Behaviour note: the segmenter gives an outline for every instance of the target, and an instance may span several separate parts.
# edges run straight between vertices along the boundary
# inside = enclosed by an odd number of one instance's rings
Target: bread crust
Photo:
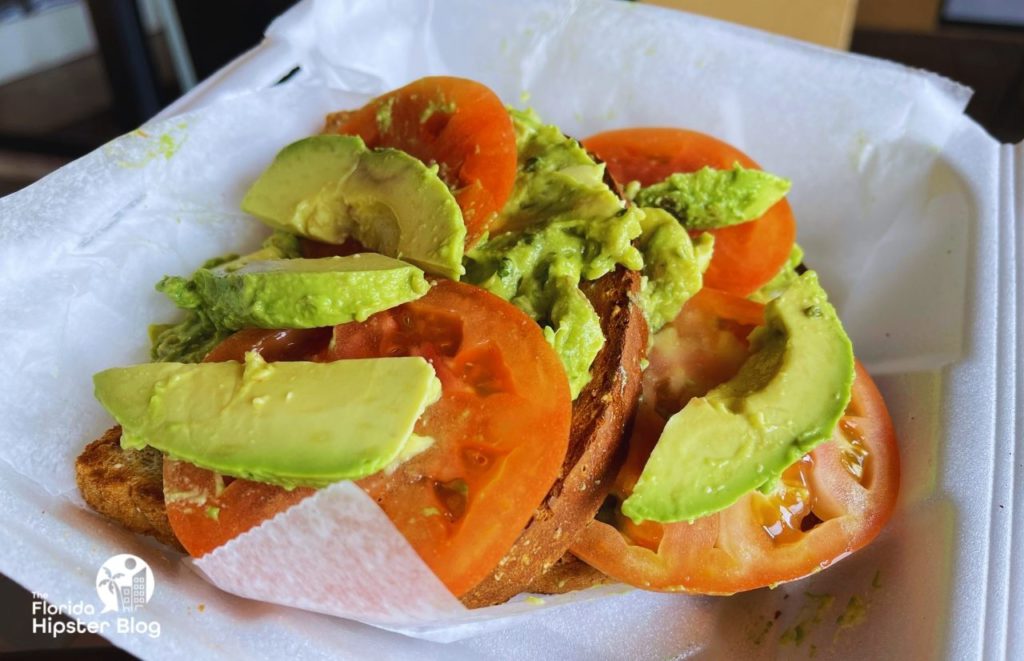
[[[641,286],[641,274],[620,268],[582,287],[600,317],[606,342],[592,365],[592,379],[574,403],[568,451],[559,475],[546,498],[520,536],[489,576],[460,598],[464,605],[474,608],[501,603],[526,590],[541,576],[556,566],[585,525],[594,517],[609,492],[614,477],[624,458],[627,426],[635,412],[641,385],[641,360],[646,353],[648,330],[645,318],[636,300]]]
[[[85,501],[91,508],[132,532],[150,535],[162,542],[179,550],[183,550],[169,524],[164,502],[162,468],[163,458],[160,452],[152,448],[140,450],[124,449],[120,446],[121,428],[117,426],[110,429],[99,439],[89,444],[76,460],[76,482]]]
[[[553,595],[567,593],[613,582],[609,577],[568,552],[544,572],[533,579],[524,591],[534,593]]]

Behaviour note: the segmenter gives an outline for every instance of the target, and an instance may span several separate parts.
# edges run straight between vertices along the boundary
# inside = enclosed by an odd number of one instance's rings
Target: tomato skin
[[[607,164],[608,171],[617,182],[624,184],[634,180],[645,186],[660,182],[673,173],[693,172],[705,166],[717,169],[729,169],[737,162],[748,169],[760,167],[745,154],[729,144],[700,132],[671,128],[630,128],[599,133],[583,141],[584,146]],[[710,231],[715,237],[714,254],[704,278],[704,285],[743,297],[748,296],[770,280],[786,263],[796,236],[796,223],[787,199],[782,199],[757,220]]]
[[[186,462],[165,457],[163,465],[164,494],[169,523],[179,541],[191,557],[200,557],[277,514],[288,509],[315,493],[314,489],[296,488],[290,491],[273,485],[248,480],[228,478]]]
[[[268,359],[329,361],[348,358],[419,355],[431,362],[442,384],[442,397],[418,420],[415,433],[434,440],[428,448],[390,472],[385,471],[357,482],[381,507],[425,562],[455,595],[461,595],[487,576],[519,535],[556,478],[567,449],[571,411],[568,382],[558,358],[535,322],[508,302],[470,285],[441,280],[421,299],[374,315],[365,322],[309,331],[270,331],[253,329],[236,333],[210,354],[220,360],[237,360],[255,346]],[[220,486],[214,473],[179,462],[167,461],[164,468],[168,515],[176,535],[192,556],[202,555],[315,492],[308,489],[287,490],[271,485],[237,479]],[[200,506],[180,496],[199,490],[206,497]],[[210,506],[219,508],[215,520],[206,511]]]
[[[669,415],[681,408],[689,397],[698,396],[732,376],[743,362],[735,342],[742,343],[757,317],[737,299],[720,293],[690,300],[679,317],[656,337],[650,368],[644,376],[644,396],[630,441],[629,456],[612,489],[617,501],[613,516],[590,522],[571,552],[611,577],[644,589],[712,594],[729,594],[798,579],[821,570],[872,541],[890,517],[898,495],[899,461],[894,430],[885,403],[867,372],[857,363],[852,400],[832,437],[785,471],[780,486],[768,496],[754,491],[726,510],[694,521],[663,525],[647,521],[638,526],[623,516],[617,504],[629,495]],[[673,370],[684,372],[694,378],[670,379]],[[709,347],[717,351],[717,359],[708,357]],[[675,333],[679,341],[666,341]]]
[[[451,188],[462,211],[467,229],[466,247],[472,246],[484,233],[510,196],[514,182],[517,162],[515,136],[511,119],[501,101],[490,89],[478,82],[457,77],[436,76],[423,78],[374,99],[361,109],[334,113],[328,116],[324,132],[361,136],[370,148],[388,147],[400,149],[428,164],[438,163],[440,176]]]

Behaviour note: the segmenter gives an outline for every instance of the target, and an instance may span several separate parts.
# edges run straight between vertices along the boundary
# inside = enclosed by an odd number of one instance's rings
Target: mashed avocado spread
[[[687,300],[702,288],[702,274],[706,270],[712,255],[714,241],[712,234],[702,233],[696,242],[692,241],[686,231],[671,214],[660,209],[645,208],[641,223],[643,231],[638,243],[644,257],[643,282],[639,302],[645,314],[651,333],[652,342],[655,332],[676,317]]]
[[[604,181],[604,166],[594,161],[578,142],[564,135],[557,127],[543,124],[533,111],[510,110],[517,138],[518,170],[512,195],[493,227],[493,233],[465,256],[466,280],[512,302],[543,326],[546,337],[560,357],[568,376],[574,399],[590,380],[590,366],[605,342],[598,316],[579,286],[582,280],[596,280],[619,266],[644,272],[645,280],[641,301],[653,330],[676,315],[686,299],[700,288],[702,271],[711,247],[706,241],[696,250],[686,232],[667,214],[649,216],[644,209],[626,206]]]
[[[590,380],[590,367],[605,342],[599,317],[579,286],[582,282],[596,280],[620,266],[644,273],[639,300],[653,332],[674,317],[688,298],[701,288],[701,276],[712,251],[708,235],[694,243],[681,225],[665,211],[626,205],[606,183],[604,165],[596,162],[577,141],[565,136],[556,126],[544,124],[533,111],[509,110],[515,128],[518,164],[513,193],[492,226],[492,232],[467,253],[463,261],[465,280],[512,302],[538,322],[564,365],[574,399]],[[234,329],[225,326],[224,315],[201,296],[202,278],[167,277],[156,287],[189,313],[181,323],[151,328],[154,361],[198,362]],[[209,261],[203,268],[236,271],[252,261],[299,258],[297,238],[278,231],[259,252],[240,258],[230,256]],[[283,150],[294,156],[307,148],[299,143]],[[251,190],[246,199],[256,206],[257,195]],[[239,312],[248,314],[248,308],[244,304]]]

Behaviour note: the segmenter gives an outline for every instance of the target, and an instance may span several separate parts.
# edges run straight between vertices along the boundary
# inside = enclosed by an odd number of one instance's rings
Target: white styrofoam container
[[[1024,147],[997,144],[969,119],[963,117],[942,147],[942,156],[967,212],[965,238],[966,279],[961,316],[934,318],[933,324],[964,325],[960,358],[938,370],[890,370],[876,379],[890,405],[901,441],[904,478],[899,511],[884,534],[871,546],[827,572],[798,583],[726,599],[701,599],[636,592],[548,611],[509,629],[444,645],[412,639],[349,622],[224,596],[186,571],[173,555],[101,522],[97,517],[25,478],[7,462],[0,461],[0,518],[6,538],[0,557],[0,568],[30,589],[55,593],[73,580],[91,582],[96,567],[113,549],[145,555],[157,574],[168,578],[160,587],[177,606],[160,611],[163,638],[111,635],[115,643],[143,657],[232,655],[241,657],[300,656],[503,658],[514,656],[565,658],[660,658],[693,655],[705,658],[816,656],[823,658],[1024,658],[1024,493],[1024,424],[1017,419],[1024,406],[1020,348],[1024,331],[1017,320],[1024,296],[1021,279],[1024,239],[1018,225],[1024,217]],[[273,84],[309,56],[296,44],[315,39],[308,1],[277,20],[263,45],[240,57],[162,113],[165,118]],[[848,631],[814,619],[832,620],[854,593],[870,603],[866,622]],[[691,19],[725,34],[764,41],[764,48],[782,53],[808,47],[695,18]],[[63,554],[58,541],[90,528],[97,547],[87,556]],[[809,639],[799,646],[779,643],[782,630],[805,622]],[[670,20],[661,11],[639,7],[653,20]],[[299,84],[311,74],[305,69],[285,85]],[[822,610],[819,592],[835,599]],[[14,556],[35,558],[33,563],[11,563]],[[820,58],[851,57],[821,51]],[[881,588],[870,587],[877,575]]]

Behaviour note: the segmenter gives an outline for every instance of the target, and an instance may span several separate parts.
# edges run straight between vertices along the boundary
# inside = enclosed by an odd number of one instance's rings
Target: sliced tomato
[[[794,580],[821,570],[871,541],[891,515],[898,491],[899,466],[895,435],[885,404],[869,375],[858,362],[851,402],[830,440],[791,466],[771,493],[752,492],[724,511],[688,523],[662,524],[647,522],[637,525],[622,515],[619,505],[631,492],[668,418],[689,399],[732,377],[744,361],[747,350],[745,338],[755,319],[742,304],[730,305],[726,295],[691,299],[677,319],[656,336],[650,367],[644,375],[644,397],[634,425],[627,461],[617,477],[610,499],[596,521],[591,522],[571,550],[577,556],[613,578],[645,589],[713,594],[729,594]]]
[[[676,318],[654,336],[649,358],[649,367],[644,371],[642,409],[648,404],[665,420],[681,408],[690,398],[705,394],[708,390],[732,377],[747,358],[748,352],[747,336],[753,328],[763,323],[764,313],[763,305],[723,292],[704,287],[695,296],[688,300]]]
[[[377,314],[364,322],[311,331],[241,331],[213,351],[210,358],[239,360],[247,350],[256,349],[269,359],[326,361],[351,358],[419,355],[431,362],[442,382],[442,396],[417,423],[416,433],[433,439],[432,446],[390,473],[381,473],[359,481],[429,566],[456,596],[464,593],[489,574],[516,539],[551,486],[561,466],[567,447],[571,410],[568,383],[560,363],[536,323],[512,305],[480,289],[451,281],[438,281],[424,298]],[[164,470],[168,515],[176,535],[192,556],[202,555],[314,492],[307,489],[287,490],[241,479],[230,481],[181,462],[166,461]]]
[[[438,76],[423,78],[374,99],[361,109],[334,113],[328,116],[325,132],[361,136],[369,147],[389,147],[403,150],[428,164],[438,164],[440,176],[452,190],[463,214],[467,229],[466,245],[471,246],[481,237],[508,199],[514,182],[517,162],[515,136],[510,116],[499,98],[488,88],[480,83],[462,78]]]
[[[583,141],[584,146],[607,164],[608,172],[621,184],[638,180],[643,186],[654,184],[677,172],[692,172],[706,166],[717,169],[729,169],[737,162],[748,168],[760,167],[745,154],[729,144],[699,132],[670,128],[633,128],[609,131],[595,135]],[[796,236],[796,225],[788,200],[782,199],[757,220],[711,231],[715,238],[714,254],[703,280],[707,286],[742,296],[748,296],[770,280],[786,263]]]

